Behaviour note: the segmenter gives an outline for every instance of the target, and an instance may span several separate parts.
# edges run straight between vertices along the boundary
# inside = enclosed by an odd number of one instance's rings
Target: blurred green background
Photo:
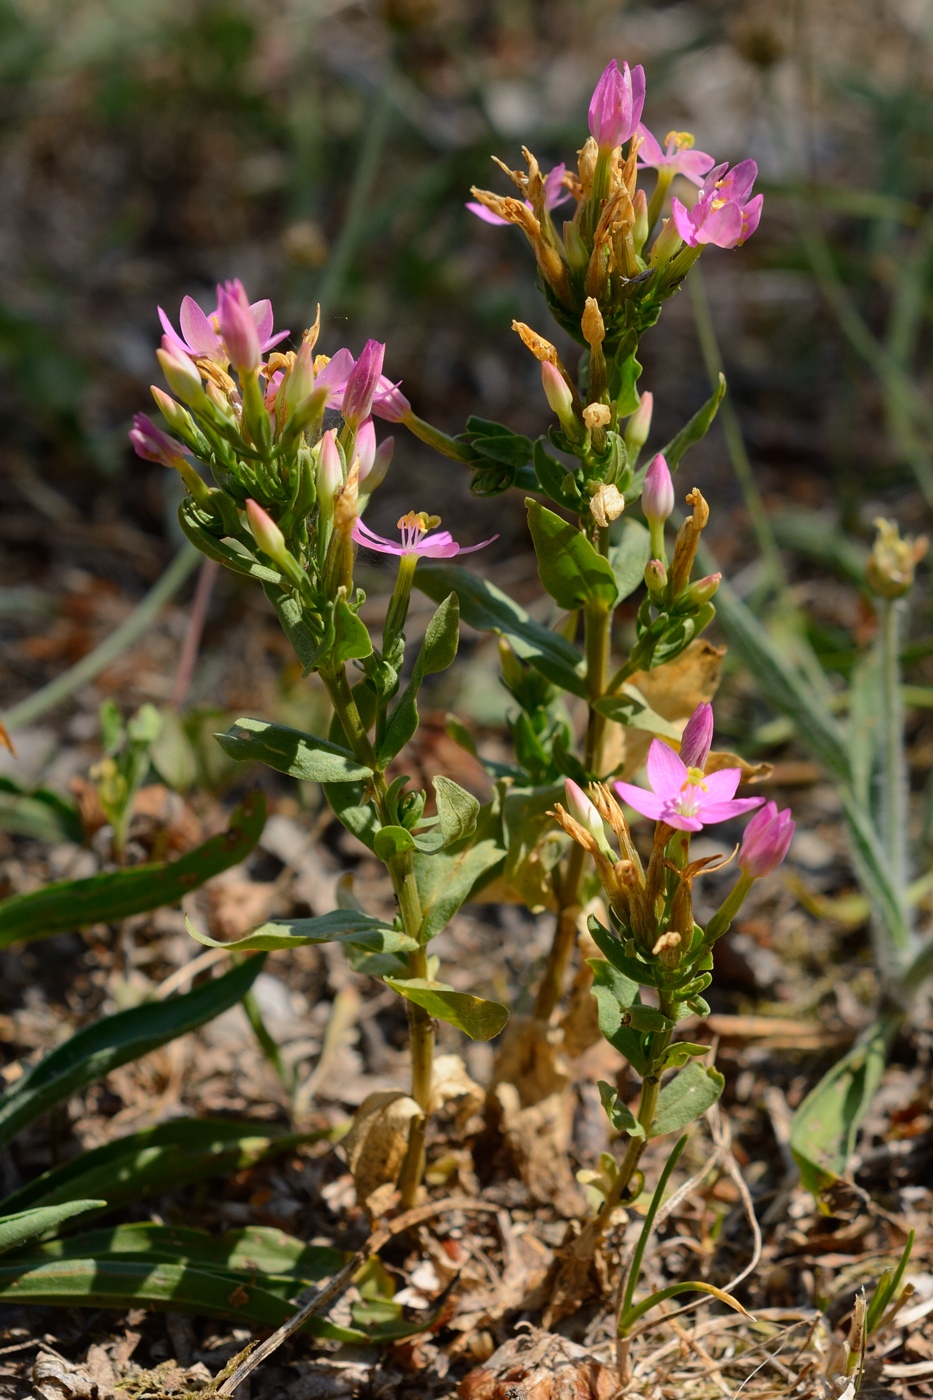
[[[125,437],[132,412],[148,408],[159,303],[174,317],[185,292],[210,305],[215,280],[239,275],[253,297],[272,296],[278,323],[299,331],[324,302],[323,350],[375,336],[388,342],[386,365],[424,416],[455,432],[474,411],[537,435],[548,422],[536,365],[509,328],[515,316],[551,335],[526,245],[515,231],[481,225],[463,209],[471,182],[505,190],[491,153],[517,166],[523,142],[547,165],[573,157],[585,136],[588,95],[609,57],[644,63],[648,76],[647,124],[659,135],[686,127],[718,159],[757,158],[767,199],[761,229],[744,249],[703,255],[704,285],[755,475],[772,515],[787,506],[827,509],[859,532],[882,507],[921,527],[931,487],[929,386],[933,165],[933,7],[928,0],[750,0],[620,4],[597,0],[278,0],[0,0],[0,320],[3,584],[38,581],[60,567],[90,568],[136,588],[164,567],[176,483],[130,454]],[[466,475],[403,436],[376,524],[409,507],[476,515],[476,531],[495,520],[503,559],[524,539],[520,500],[471,502]],[[645,341],[643,386],[655,391],[659,443],[697,407],[708,391],[689,295],[681,294]],[[747,514],[718,427],[691,459],[691,473],[711,499],[721,561],[734,570],[751,558]]]

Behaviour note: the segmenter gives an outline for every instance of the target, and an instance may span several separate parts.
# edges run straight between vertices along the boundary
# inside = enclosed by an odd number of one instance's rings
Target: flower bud
[[[573,221],[566,221],[563,225],[563,239],[566,258],[569,267],[574,271],[581,273],[585,271],[590,260],[591,252],[586,246],[578,227]]]
[[[666,565],[660,559],[653,559],[646,565],[644,579],[648,592],[655,598],[659,598],[664,594],[667,587],[668,579]]]
[[[157,386],[150,386],[150,390],[158,408],[169,427],[175,432],[184,433],[190,433],[194,431],[194,424],[189,412]]]
[[[180,462],[184,462],[184,447],[154,424],[147,414],[137,413],[134,417],[129,439],[137,455],[142,458],[172,468],[177,468]]]
[[[687,768],[695,768],[703,772],[708,760],[713,737],[714,723],[713,709],[710,703],[704,701],[695,710],[688,721],[681,737],[680,754],[681,760]]]
[[[261,550],[269,557],[277,562],[288,556],[288,552],[282,531],[265,510],[251,498],[246,501],[245,507],[248,523],[254,539]]]
[[[319,447],[317,474],[317,492],[322,511],[327,515],[332,512],[335,499],[344,482],[341,459],[334,431],[330,430],[323,435]]]
[[[237,279],[218,287],[217,319],[225,350],[232,366],[241,377],[253,373],[258,369],[261,359],[260,344],[255,322],[243,284]]]
[[[556,366],[548,360],[542,360],[541,365],[542,386],[549,405],[557,417],[565,431],[574,440],[580,440],[580,429],[574,411],[572,390]]]
[[[385,350],[385,344],[369,339],[349,375],[343,395],[342,414],[345,421],[354,430],[365,419],[370,416],[376,391],[380,380]]]
[[[897,523],[878,517],[873,522],[878,532],[867,566],[867,578],[870,589],[878,596],[892,599],[903,595],[913,586],[916,564],[926,555],[928,544],[926,537],[913,538],[909,536],[900,538]]]
[[[411,403],[397,385],[392,383],[386,375],[380,375],[372,406],[371,412],[385,421],[402,422],[407,414],[411,412]]]
[[[205,400],[205,394],[200,373],[191,357],[173,345],[168,338],[164,336],[161,348],[156,351],[156,356],[169,387],[184,403],[195,408]]]
[[[681,247],[682,239],[672,219],[665,219],[662,224],[661,230],[652,247],[649,261],[652,268],[665,268]]]
[[[581,320],[581,326],[584,337],[591,349],[602,344],[605,337],[605,327],[602,315],[597,300],[592,297],[587,297]]]
[[[571,778],[565,778],[565,800],[568,813],[585,828],[601,848],[608,848],[603,822],[595,806],[579,786]]]
[[[366,479],[370,472],[374,463],[376,450],[376,438],[374,424],[372,418],[368,418],[358,427],[355,438],[355,454],[359,462],[359,478],[361,483]]]
[[[674,489],[671,474],[663,454],[658,453],[653,459],[648,468],[644,482],[641,500],[643,513],[650,524],[663,524],[670,516],[674,508],[675,500]]]
[[[639,404],[634,413],[627,420],[624,433],[624,440],[630,458],[636,458],[647,440],[650,432],[653,408],[653,394],[649,391],[645,391],[641,396]]]
[[[284,384],[281,405],[284,410],[281,416],[283,421],[302,405],[313,392],[315,387],[314,356],[312,343],[304,339],[296,353]]]
[[[772,872],[785,860],[796,828],[789,809],[779,811],[775,802],[771,800],[753,816],[746,827],[738,855],[738,864],[743,873],[751,879],[760,879]]]
[[[393,459],[395,441],[394,437],[389,436],[377,446],[372,466],[364,484],[361,476],[361,496],[369,497],[384,480]]]
[[[589,131],[602,150],[611,150],[627,141],[640,123],[645,97],[645,74],[640,64],[633,69],[624,61],[621,70],[614,58],[606,67],[593,93],[589,107]]]
[[[707,576],[691,584],[677,601],[692,608],[701,607],[710,601],[718,590],[722,577],[722,573],[718,572]]]

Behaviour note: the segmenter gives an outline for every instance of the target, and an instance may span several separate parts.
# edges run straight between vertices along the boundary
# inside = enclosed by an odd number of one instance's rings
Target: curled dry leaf
[[[651,670],[635,672],[628,681],[641,692],[652,709],[666,720],[675,723],[687,720],[699,704],[713,700],[719,685],[726,648],[716,646],[701,638],[692,642],[680,656]],[[640,768],[645,759],[652,737],[647,731],[612,725],[610,729],[618,749],[611,755],[617,769],[622,764],[618,776],[629,777]],[[606,771],[615,771],[607,761]]]
[[[354,1180],[358,1202],[366,1208],[374,1192],[387,1185],[394,1185],[406,1153],[410,1122],[422,1112],[413,1098],[398,1089],[371,1093],[359,1107],[342,1145]]]
[[[458,1127],[462,1127],[467,1120],[481,1109],[485,1098],[484,1090],[471,1078],[461,1057],[454,1054],[436,1056],[433,1068],[432,1093],[436,1108],[450,1108]]]
[[[475,1368],[460,1383],[457,1393],[461,1400],[504,1400],[508,1397],[521,1396],[536,1400],[608,1400],[619,1393],[619,1373],[596,1360],[586,1348],[555,1334],[530,1330],[511,1339],[498,1349],[483,1366]]]
[[[774,766],[768,762],[752,763],[729,751],[712,751],[709,755],[705,768],[707,774],[729,768],[741,768],[741,783],[756,783],[768,780],[773,774]]]

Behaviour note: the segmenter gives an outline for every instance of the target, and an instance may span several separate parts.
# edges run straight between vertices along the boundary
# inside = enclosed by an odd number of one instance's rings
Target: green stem
[[[673,179],[673,171],[668,167],[663,167],[659,170],[655,187],[648,205],[647,217],[648,233],[645,246],[650,243],[653,231],[661,215],[666,197]]]
[[[433,1020],[425,1010],[411,1002],[406,1002],[409,1027],[412,1070],[412,1096],[422,1112],[411,1120],[407,1152],[398,1178],[403,1208],[408,1209],[414,1204],[424,1168],[424,1149],[427,1121],[432,1109],[433,1058],[435,1034]],[[393,824],[386,805],[387,787],[346,677],[343,667],[335,672],[320,672],[350,746],[356,757],[373,770],[373,797],[380,820],[385,825]],[[404,931],[421,945],[423,916],[411,854],[407,851],[387,863],[398,905]],[[423,945],[408,954],[409,976],[424,979],[427,975],[427,958]]]
[[[547,1021],[562,998],[567,969],[576,941],[576,909],[579,902],[586,865],[586,852],[574,842],[559,890],[559,906],[557,924],[533,1010],[534,1018]],[[595,702],[605,695],[610,652],[611,614],[603,607],[589,605],[584,611],[585,649],[589,702],[584,759],[585,770],[599,776],[602,769],[602,753],[607,721],[595,708]]]
[[[754,882],[753,877],[743,873],[705,928],[705,942],[710,944],[727,932],[745,900]]]
[[[899,652],[900,624],[904,605],[901,599],[883,599],[880,604],[881,626],[878,638],[879,666],[881,681],[882,741],[882,835],[893,889],[899,904],[904,926],[909,928],[909,913],[906,899],[907,879],[906,849],[908,816],[907,811],[908,780],[904,749],[904,721]]]
[[[402,555],[399,560],[399,567],[392,595],[388,607],[383,632],[383,656],[388,657],[397,640],[401,636],[407,617],[418,556],[414,553]]]

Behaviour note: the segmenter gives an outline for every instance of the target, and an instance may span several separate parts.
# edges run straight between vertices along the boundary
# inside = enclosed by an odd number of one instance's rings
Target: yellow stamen
[[[665,146],[669,146],[672,142],[676,150],[691,149],[695,143],[695,139],[692,133],[681,131],[670,131],[665,138]]]

